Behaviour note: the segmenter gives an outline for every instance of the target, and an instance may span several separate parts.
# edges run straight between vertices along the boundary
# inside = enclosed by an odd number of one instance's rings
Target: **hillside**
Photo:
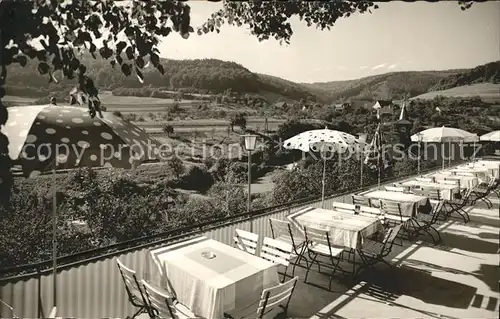
[[[478,66],[472,69],[464,71],[458,74],[453,75],[447,78],[440,80],[439,83],[432,87],[430,91],[434,91],[445,90],[461,86],[468,86],[473,84],[482,83],[489,83],[500,84],[500,60],[495,62],[487,63],[487,64]]]
[[[433,91],[422,94],[417,96],[411,99],[419,99],[428,100],[433,99],[438,96],[447,97],[458,98],[478,96],[480,99],[486,102],[493,103],[500,103],[500,84],[490,83],[478,83],[476,84],[454,87],[449,89],[437,91]]]
[[[448,71],[395,72],[361,78],[357,80],[325,82],[321,83],[303,84],[318,95],[327,96],[327,100],[336,101],[345,99],[364,100],[389,99],[402,99],[407,92],[411,96],[423,94],[442,80],[448,79],[449,77],[468,70],[446,70]]]
[[[88,67],[89,75],[94,79],[100,91],[114,91],[129,91],[127,95],[144,96],[134,91],[146,87],[150,90],[169,91],[182,90],[189,93],[214,94],[223,93],[229,90],[235,93],[257,95],[272,103],[279,101],[294,101],[307,100],[328,103],[350,100],[402,99],[406,94],[410,96],[419,96],[430,91],[439,90],[468,84],[489,82],[497,84],[500,80],[500,62],[494,62],[471,69],[439,71],[429,71],[395,72],[371,76],[355,80],[318,83],[296,83],[272,76],[254,73],[237,63],[213,59],[183,60],[163,60],[165,74],[161,75],[155,68],[147,67],[144,71],[144,84],[140,83],[135,76],[126,77],[118,70],[113,69],[107,61],[100,59],[93,60],[90,56],[82,58]],[[16,65],[9,67],[7,93],[12,96],[31,97],[45,97],[70,90],[72,81],[64,81],[60,84],[49,84],[47,78],[38,74],[36,63],[32,61],[24,68]]]
[[[152,67],[147,67],[144,71],[144,84],[140,83],[135,76],[126,77],[118,70],[113,69],[107,61],[100,59],[95,60],[89,57],[84,57],[84,62],[87,66],[88,73],[95,81],[100,90],[113,90],[117,88],[139,88],[147,86],[161,90],[171,90],[184,89],[189,92],[200,93],[221,93],[230,90],[234,92],[260,94],[281,100],[318,99],[308,89],[298,84],[278,78],[254,73],[236,63],[213,59],[191,60],[169,60],[165,59],[162,61],[165,71],[164,76]],[[68,90],[68,85],[56,85],[48,83],[47,77],[40,76],[36,70],[36,63],[32,62],[24,68],[16,65],[8,68],[8,95],[43,97],[52,92]]]

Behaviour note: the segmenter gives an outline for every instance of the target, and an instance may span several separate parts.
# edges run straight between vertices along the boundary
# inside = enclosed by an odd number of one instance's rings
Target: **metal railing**
[[[5,269],[0,272],[4,274],[24,272],[23,274],[7,277],[0,280],[0,299],[12,306],[20,317],[35,318],[49,312],[53,305],[57,305],[58,316],[79,318],[124,317],[134,312],[129,303],[116,264],[117,257],[140,276],[146,271],[146,254],[150,248],[159,246],[198,235],[203,235],[232,246],[232,239],[235,229],[252,230],[262,236],[271,236],[268,222],[269,218],[283,219],[288,215],[307,206],[321,207],[321,199],[315,198],[304,199],[254,212],[231,217],[223,220],[207,222],[168,233],[160,234],[132,240],[59,258],[58,275],[58,284],[56,294],[57,303],[54,303],[53,294],[51,261]],[[373,185],[325,197],[325,207],[330,207],[334,201],[350,202],[351,194],[374,188]],[[412,174],[383,181],[384,185],[416,175]],[[9,314],[0,308],[0,318]],[[432,168],[422,173],[439,170],[439,168]]]

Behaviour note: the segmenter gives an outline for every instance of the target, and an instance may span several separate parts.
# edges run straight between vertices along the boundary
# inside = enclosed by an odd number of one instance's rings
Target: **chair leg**
[[[146,308],[145,307],[141,307],[132,317],[133,318],[137,317],[138,315],[144,312],[145,312]]]
[[[336,270],[337,269],[340,262],[340,258],[337,258],[337,262],[336,262],[334,267],[330,276],[329,285],[329,289],[331,292],[331,287],[334,276],[334,274]],[[333,265],[334,261],[333,257],[330,256],[332,263]]]
[[[310,269],[311,271],[312,266],[314,263],[315,261],[316,263],[316,258],[318,257],[317,253],[313,258],[312,257],[309,265],[308,265],[304,280],[304,283],[306,283],[308,276]]]
[[[442,242],[442,238],[439,231],[431,225],[429,225],[429,228],[434,231],[437,235],[438,239],[437,238],[437,243],[434,244],[436,244]]]

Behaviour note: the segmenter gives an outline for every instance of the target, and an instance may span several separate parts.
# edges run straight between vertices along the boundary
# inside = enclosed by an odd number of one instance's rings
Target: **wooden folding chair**
[[[417,231],[423,231],[427,233],[432,239],[435,245],[442,241],[441,235],[437,229],[433,225],[437,223],[442,213],[445,200],[441,200],[436,202],[430,214],[418,214],[415,222],[417,225]],[[437,235],[437,239],[435,239],[431,231],[432,231]]]
[[[132,269],[128,268],[117,258],[116,262],[122,278],[128,297],[129,301],[134,307],[139,308],[137,312],[131,317],[134,318],[139,314],[147,311],[147,303],[146,298],[142,290],[138,280],[136,276],[136,272]]]
[[[285,270],[283,276],[282,282],[284,282],[287,276],[287,271],[289,266],[291,262],[293,247],[291,244],[276,240],[271,238],[265,237],[262,244],[261,248],[260,257],[271,262],[284,266]],[[294,276],[292,273],[292,279]],[[295,256],[297,258],[299,257]]]
[[[367,197],[360,195],[352,195],[352,201],[354,205],[357,205],[371,207],[371,199],[368,197]]]
[[[387,229],[382,240],[380,241],[371,240],[367,240],[363,243],[362,248],[358,250],[361,258],[363,262],[366,267],[372,267],[379,262],[382,262],[391,267],[393,266],[385,260],[385,257],[389,255],[392,250],[393,245],[396,238],[399,232],[403,226],[403,224],[399,224],[391,228]],[[362,268],[358,268],[359,272]]]
[[[233,237],[234,241],[236,247],[241,250],[249,253],[253,255],[257,255],[259,242],[259,235],[251,232],[245,231],[240,229],[236,229],[235,232],[235,236]]]
[[[245,318],[252,319],[275,319],[281,312],[286,319],[287,315],[287,311],[295,288],[299,277],[295,277],[285,282],[269,288],[264,289],[259,300],[256,302],[242,309],[239,309],[229,314],[225,314],[225,317],[231,319],[241,319]]]
[[[305,255],[306,245],[306,241],[305,236],[301,233],[288,222],[271,218],[269,219],[272,237],[274,239],[292,245],[293,250],[290,261],[292,265],[292,277],[294,277],[296,265],[297,267],[303,259],[306,263],[306,268],[309,262]]]
[[[330,291],[334,274],[337,269],[340,269],[339,264],[345,247],[335,247],[332,243],[328,231],[313,228],[309,227],[309,228],[304,227],[304,231],[306,235],[308,254],[311,262],[310,262],[304,278],[304,282],[307,282],[308,275],[315,261],[318,266],[318,272],[321,272],[320,262],[316,259],[319,257],[327,257],[331,265],[327,265],[327,267],[333,269],[330,276],[329,287]]]
[[[144,280],[142,280],[142,285],[143,285],[147,302],[148,312],[151,318],[166,318],[181,319],[202,318],[197,316],[193,313],[185,306],[181,304],[166,291],[152,286]]]

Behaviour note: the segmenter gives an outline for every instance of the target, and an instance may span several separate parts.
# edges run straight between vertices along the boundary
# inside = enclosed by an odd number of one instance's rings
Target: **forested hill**
[[[329,100],[336,101],[347,99],[371,100],[384,99],[402,99],[405,95],[414,96],[428,92],[428,90],[437,84],[442,80],[445,80],[452,76],[469,70],[448,70],[446,71],[423,71],[401,72],[395,72],[371,76],[355,80],[345,81],[337,81],[307,84],[303,84],[318,95],[326,95]]]
[[[155,68],[149,67],[144,70],[144,84],[140,83],[134,75],[128,76],[123,75],[118,69],[113,69],[108,61],[84,57],[83,59],[87,66],[89,75],[94,79],[99,89],[104,90],[112,90],[118,88],[137,88],[148,86],[164,90],[191,89],[199,93],[221,93],[227,90],[244,93],[270,93],[286,99],[296,100],[305,99],[317,100],[316,96],[303,86],[283,79],[257,74],[234,62],[230,62],[213,59],[181,60],[162,60],[165,72],[162,76]],[[49,84],[46,76],[39,75],[36,69],[36,63],[33,61],[24,68],[17,66],[9,66],[7,86],[12,90],[7,94],[16,95],[33,95],[38,96],[64,89],[65,85],[60,85]]]
[[[474,68],[457,74],[444,79],[440,80],[438,84],[431,88],[429,91],[436,91],[450,89],[455,87],[468,85],[480,83],[489,83],[500,84],[500,61],[496,61],[483,65],[478,66]]]
[[[407,94],[412,97],[437,89],[445,89],[466,84],[485,82],[498,83],[500,79],[500,61],[490,63],[470,69],[440,71],[396,72],[366,77],[355,80],[307,84],[293,82],[267,75],[254,73],[238,63],[211,59],[183,60],[162,60],[165,72],[162,76],[156,69],[149,67],[144,70],[144,85],[133,75],[126,77],[120,70],[112,68],[108,61],[85,56],[83,59],[87,66],[89,74],[95,81],[100,90],[113,90],[119,88],[141,88],[145,86],[160,90],[175,90],[182,89],[195,93],[220,93],[230,90],[234,92],[258,94],[264,97],[270,102],[292,100],[298,101],[302,99],[326,103],[339,102],[349,99],[371,100],[384,99],[401,99]],[[17,65],[8,67],[7,94],[30,97],[47,97],[48,95],[68,90],[72,84],[66,80],[59,84],[49,84],[47,77],[38,74],[36,61],[32,61],[24,68]]]

